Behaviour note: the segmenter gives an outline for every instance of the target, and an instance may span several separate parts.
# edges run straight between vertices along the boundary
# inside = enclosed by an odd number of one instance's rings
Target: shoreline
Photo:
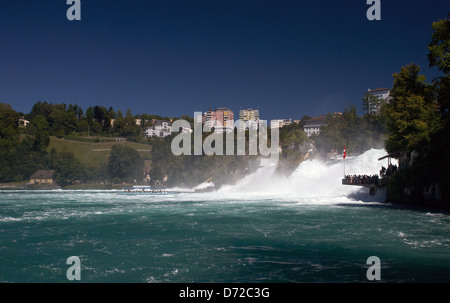
[[[70,185],[62,187],[58,184],[46,185],[32,185],[28,183],[23,183],[17,182],[19,183],[0,183],[0,190],[48,190],[53,189],[72,190],[77,189],[84,190],[82,189],[88,190],[88,189],[92,190],[113,189],[120,189],[127,186],[132,186],[129,184],[99,184],[95,183],[91,184],[80,184]]]
[[[79,184],[69,185],[64,187],[54,184],[46,186],[42,185],[32,185],[28,183],[18,182],[12,183],[0,183],[0,190],[37,190],[35,191],[44,190],[53,190],[57,189],[66,190],[118,190],[124,187],[130,187],[136,184],[100,184],[96,183],[90,184]],[[419,209],[425,211],[427,210],[432,211],[444,212],[446,213],[450,212],[450,207],[445,204],[433,203],[421,202],[423,203],[404,201],[394,201],[387,199],[383,202],[395,206],[400,206],[410,208]]]

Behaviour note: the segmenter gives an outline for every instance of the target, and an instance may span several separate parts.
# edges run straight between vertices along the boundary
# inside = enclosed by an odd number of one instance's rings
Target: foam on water
[[[347,175],[361,175],[365,174],[369,175],[378,174],[382,166],[387,166],[387,160],[383,160],[379,161],[378,159],[387,153],[381,149],[372,149],[356,157],[347,157],[347,159],[338,159],[328,163],[318,160],[307,160],[301,163],[291,175],[285,176],[276,173],[276,167],[272,166],[261,167],[254,173],[245,177],[232,186],[225,186],[219,191],[221,194],[238,193],[249,195],[257,193],[268,196],[281,194],[285,197],[308,198],[308,200],[315,199],[318,203],[324,199],[328,201],[338,198],[342,202],[342,198],[353,197],[353,200],[361,192],[360,198],[367,194],[369,189],[352,186],[346,186],[341,184],[344,173]],[[379,201],[380,197],[374,197],[374,201]]]

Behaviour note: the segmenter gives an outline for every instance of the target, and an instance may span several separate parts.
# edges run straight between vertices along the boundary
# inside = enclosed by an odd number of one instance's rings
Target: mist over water
[[[223,194],[236,192],[244,194],[250,194],[275,195],[279,194],[290,195],[294,195],[298,198],[322,198],[326,200],[337,198],[346,198],[350,197],[354,198],[359,196],[367,201],[368,189],[355,186],[350,186],[342,185],[342,179],[345,175],[369,175],[378,174],[382,166],[387,167],[387,160],[377,160],[387,153],[382,149],[372,149],[358,156],[352,157],[334,159],[326,162],[316,159],[303,161],[295,170],[291,175],[287,176],[281,174],[277,174],[275,166],[264,166],[260,168],[254,173],[245,177],[234,185],[230,186],[225,186],[218,191]],[[372,197],[373,201],[382,202],[384,198],[381,194]]]

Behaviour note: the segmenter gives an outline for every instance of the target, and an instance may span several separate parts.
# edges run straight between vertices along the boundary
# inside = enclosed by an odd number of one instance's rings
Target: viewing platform
[[[377,175],[347,175],[342,180],[342,184],[344,185],[348,185],[365,187],[369,188],[369,193],[370,195],[374,195],[376,191],[377,188],[380,187],[380,177]]]

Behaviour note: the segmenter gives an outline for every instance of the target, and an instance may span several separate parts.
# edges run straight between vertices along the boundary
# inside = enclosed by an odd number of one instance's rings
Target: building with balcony
[[[392,98],[390,95],[390,89],[386,88],[378,88],[372,90],[370,89],[369,88],[367,94],[372,95],[380,99],[381,101],[382,102],[378,102],[370,104],[369,103],[368,114],[376,114],[380,111],[380,106],[385,102],[389,102]]]
[[[211,108],[203,114],[202,119],[202,123],[209,127],[217,132],[233,132],[234,126],[234,113],[228,108],[222,107],[224,108],[219,108],[214,111],[211,110]]]
[[[317,134],[317,136],[320,132],[321,127],[326,125],[325,121],[325,117],[322,115],[320,116],[311,118],[311,119],[304,121],[304,131],[308,137],[309,137],[314,134]]]
[[[290,119],[274,119],[276,120],[271,120],[271,128],[280,128],[284,126],[290,125],[292,122],[292,120]]]
[[[170,122],[166,121],[156,120],[158,121],[155,121],[153,126],[149,127],[144,130],[145,137],[166,137],[170,135],[171,133],[171,126]]]
[[[259,127],[260,121],[259,110],[251,109],[243,109],[245,110],[240,110],[239,117],[240,122],[239,129],[243,130],[247,130],[252,129],[257,130]]]

